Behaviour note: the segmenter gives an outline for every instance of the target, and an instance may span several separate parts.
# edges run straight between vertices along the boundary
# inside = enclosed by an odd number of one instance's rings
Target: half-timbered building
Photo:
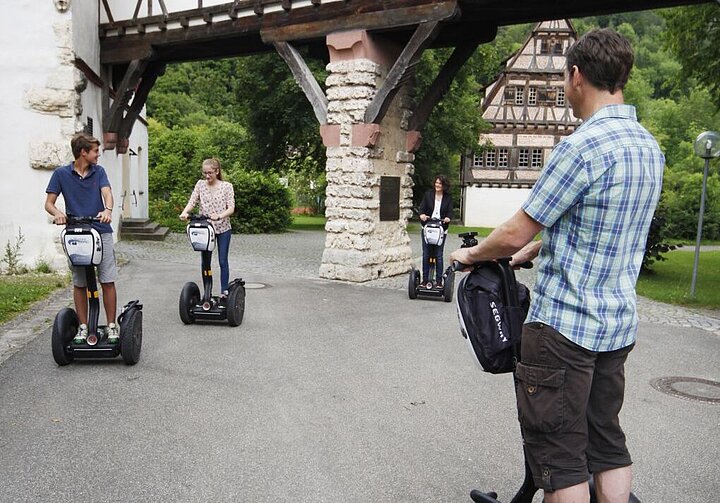
[[[565,50],[578,38],[570,20],[565,19],[539,22],[523,46],[509,60],[497,79],[487,87],[481,105],[482,117],[493,128],[480,136],[477,150],[464,158],[461,174],[463,197],[463,222],[470,226],[495,227],[513,214],[521,205],[538,176],[546,158],[562,137],[573,132],[580,122],[574,116],[564,93]]]

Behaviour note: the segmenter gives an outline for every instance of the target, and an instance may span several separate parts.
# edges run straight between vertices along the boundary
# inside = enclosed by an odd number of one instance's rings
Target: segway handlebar
[[[62,224],[55,224],[58,225],[69,225],[88,224],[97,222],[101,222],[101,218],[94,216],[77,216],[69,214],[66,217],[66,222]]]
[[[210,221],[210,217],[202,214],[198,214],[196,215],[190,214],[192,215],[188,215],[188,221],[201,221],[205,220]]]
[[[470,264],[464,264],[457,261],[453,261],[452,266],[453,271],[462,271],[470,268],[474,268],[479,266],[485,263],[494,262],[499,262],[509,264],[513,257],[503,257],[497,259],[493,261],[481,261],[476,263]],[[533,264],[531,261],[527,261],[514,266],[516,267],[525,269],[529,269],[533,268]]]

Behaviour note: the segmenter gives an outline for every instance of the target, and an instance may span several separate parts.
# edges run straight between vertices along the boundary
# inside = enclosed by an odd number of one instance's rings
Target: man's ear
[[[573,65],[570,70],[570,82],[574,87],[578,87],[584,82],[584,77],[581,72],[579,68],[575,65]]]

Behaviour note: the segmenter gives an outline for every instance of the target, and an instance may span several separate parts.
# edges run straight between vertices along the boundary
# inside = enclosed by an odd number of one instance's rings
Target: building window
[[[559,55],[563,54],[563,47],[562,42],[558,41],[553,44],[553,54],[555,54]]]
[[[490,150],[486,152],[485,157],[485,164],[487,168],[494,168],[495,166],[495,152],[494,150]]]
[[[474,153],[473,156],[472,168],[481,168],[483,165],[483,155],[481,152],[480,154]]]
[[[542,39],[540,42],[540,54],[547,54],[549,51],[549,45],[547,40],[546,39]]]
[[[508,149],[506,148],[502,148],[498,150],[497,164],[498,168],[507,168],[508,166]]]
[[[559,87],[557,90],[556,97],[556,105],[559,106],[565,106],[565,92],[563,87]]]
[[[527,168],[529,164],[529,149],[525,148],[521,148],[520,150],[519,148],[518,166],[521,168]]]
[[[531,168],[536,169],[538,169],[542,167],[542,150],[540,149],[533,149],[532,151],[531,164]]]
[[[531,105],[536,105],[537,103],[537,88],[531,87],[528,90],[528,104]]]
[[[87,121],[83,129],[83,132],[91,136],[93,136],[93,130],[94,126],[92,117],[87,116]]]
[[[522,105],[524,100],[524,89],[521,87],[517,87],[515,90],[515,104],[518,105]]]

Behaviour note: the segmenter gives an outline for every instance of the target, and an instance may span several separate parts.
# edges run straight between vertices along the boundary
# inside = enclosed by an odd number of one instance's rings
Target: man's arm
[[[112,211],[114,203],[114,200],[111,188],[110,186],[103,186],[101,189],[101,194],[103,201],[104,209],[97,215],[103,223],[110,223],[112,220]]]
[[[527,215],[524,210],[520,209],[509,219],[492,231],[490,235],[475,246],[470,248],[462,248],[455,251],[451,254],[451,260],[466,264],[471,264],[503,257],[512,256],[522,249],[523,254],[519,254],[512,263],[519,263],[526,260],[520,260],[521,256],[531,258],[538,254],[541,242],[531,243],[534,237],[543,229],[542,225]]]
[[[66,223],[66,215],[56,207],[56,203],[58,196],[58,194],[48,192],[46,195],[46,200],[44,205],[44,209],[53,217],[53,222],[58,225]]]

